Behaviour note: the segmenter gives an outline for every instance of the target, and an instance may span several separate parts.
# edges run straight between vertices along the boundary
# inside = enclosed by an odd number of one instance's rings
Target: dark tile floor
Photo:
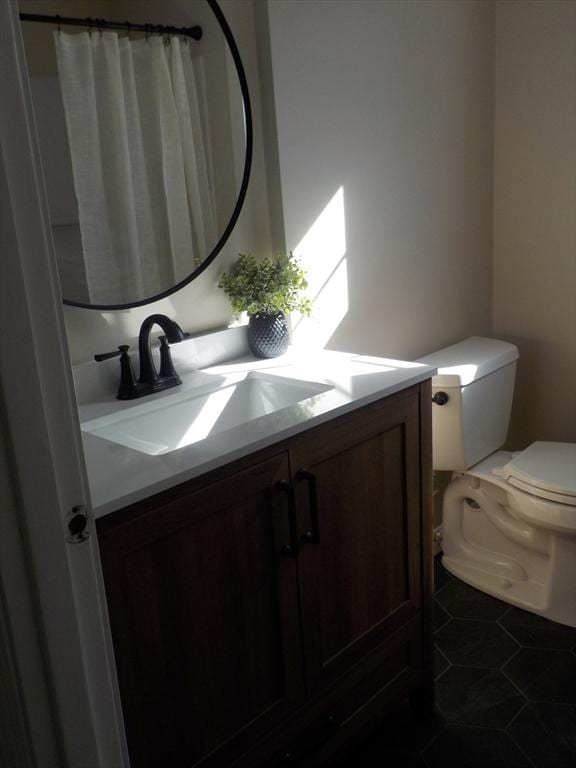
[[[453,578],[441,565],[437,557],[434,601],[436,708],[434,715],[423,721],[416,721],[407,707],[398,712],[382,727],[372,733],[348,761],[349,766],[362,768],[576,768],[576,631],[503,603]]]

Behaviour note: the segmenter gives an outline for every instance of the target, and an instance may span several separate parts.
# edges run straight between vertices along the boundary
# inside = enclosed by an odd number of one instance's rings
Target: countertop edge
[[[92,518],[99,519],[182,484],[202,476],[225,465],[271,447],[304,432],[327,422],[430,379],[437,371],[429,366],[421,369],[406,369],[406,379],[391,384],[384,388],[375,391],[312,416],[297,424],[293,424],[286,428],[245,443],[227,452],[194,465],[187,469],[178,469],[171,475],[130,490],[108,501],[92,506]],[[83,434],[86,449],[94,441],[102,442],[102,439],[91,435]],[[125,447],[126,452],[133,450]],[[87,458],[87,470],[89,475],[88,460]]]

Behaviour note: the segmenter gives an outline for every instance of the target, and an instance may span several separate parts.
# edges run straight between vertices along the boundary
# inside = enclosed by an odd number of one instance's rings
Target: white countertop
[[[376,358],[323,350],[299,351],[292,348],[285,355],[269,360],[259,360],[249,356],[182,375],[183,384],[176,391],[194,387],[196,381],[204,375],[241,378],[252,371],[264,371],[268,374],[331,386],[329,390],[241,425],[216,434],[210,434],[204,439],[168,453],[150,455],[83,431],[82,436],[94,517],[100,517],[179,484],[343,414],[429,378],[437,372],[435,368],[419,363]],[[175,393],[173,389],[137,400],[120,402],[106,394],[78,405],[81,424],[117,411],[132,408],[143,401],[161,400]]]

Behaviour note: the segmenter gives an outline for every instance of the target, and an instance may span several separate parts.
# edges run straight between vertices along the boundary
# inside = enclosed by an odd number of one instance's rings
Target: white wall
[[[498,2],[496,22],[496,126],[494,242],[494,334],[518,344],[521,354],[510,441],[518,449],[536,439],[576,441],[576,3],[562,0]]]
[[[304,336],[313,334],[333,348],[408,358],[414,358],[470,334],[491,333],[491,308],[493,105],[493,3],[434,0],[334,2],[330,0],[273,0],[268,7],[284,225],[287,249],[297,249],[310,269],[315,292],[323,285],[317,319],[308,322]]]

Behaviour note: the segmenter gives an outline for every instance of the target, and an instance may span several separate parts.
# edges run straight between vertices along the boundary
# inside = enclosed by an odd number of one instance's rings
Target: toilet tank
[[[439,372],[432,380],[432,393],[445,392],[449,399],[443,406],[433,402],[433,468],[439,470],[466,470],[503,446],[507,436],[513,396],[518,350],[513,344],[493,339],[480,337],[471,337],[426,356],[419,361],[436,368]]]

